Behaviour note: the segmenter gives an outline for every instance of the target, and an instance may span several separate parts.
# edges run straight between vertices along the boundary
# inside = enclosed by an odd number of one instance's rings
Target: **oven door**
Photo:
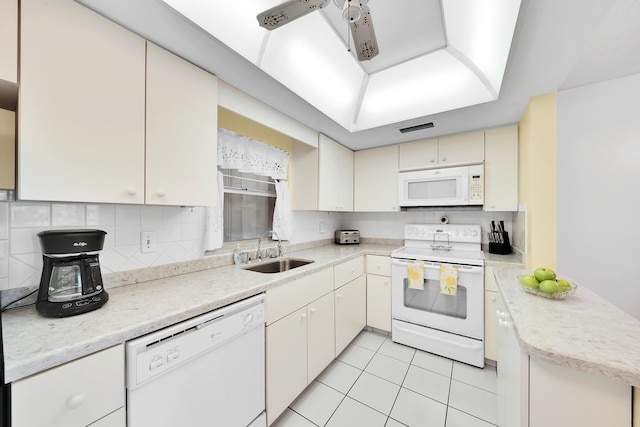
[[[481,340],[484,338],[484,268],[480,266],[473,266],[450,263],[440,263],[424,261],[424,290],[413,289],[408,286],[408,265],[417,261],[402,259],[392,259],[392,318],[410,323]],[[452,296],[440,292],[440,265],[447,265],[458,269],[457,294]]]

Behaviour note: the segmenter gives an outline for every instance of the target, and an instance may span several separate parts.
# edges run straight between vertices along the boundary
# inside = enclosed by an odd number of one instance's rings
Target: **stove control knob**
[[[471,230],[470,234],[472,237],[476,237],[478,234],[477,230]]]

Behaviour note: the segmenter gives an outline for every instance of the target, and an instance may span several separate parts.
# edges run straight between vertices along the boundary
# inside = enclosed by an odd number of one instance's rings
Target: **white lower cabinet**
[[[11,394],[12,427],[41,427],[62,426],[69,427],[93,425],[100,426],[125,427],[124,417],[125,391],[124,344],[110,348],[12,383]]]
[[[387,332],[391,332],[391,260],[389,256],[367,255],[366,259],[367,283],[366,300],[367,298],[367,326],[372,327]]]
[[[266,330],[266,392],[267,400],[266,405],[268,424],[272,423],[287,407],[307,385],[307,310],[306,306],[268,326]]]
[[[310,383],[331,363],[336,356],[333,345],[335,338],[334,318],[335,314],[333,293],[329,293],[323,297],[313,302],[307,306],[307,343],[308,355],[307,353],[308,365],[307,382]]]
[[[596,427],[608,426],[625,427],[632,427],[632,387],[603,377],[552,364],[530,356],[521,349],[517,336],[517,332],[500,296],[498,296],[498,398],[498,426],[503,427],[565,427],[569,426]]]
[[[366,277],[363,275],[350,282],[335,291],[335,351],[336,355],[340,354],[347,346],[359,333],[366,325]]]
[[[267,325],[265,333],[266,339],[266,404],[268,424],[272,424],[307,386],[335,357],[333,270],[329,268],[266,291],[266,311]]]
[[[358,334],[366,326],[366,279],[363,273],[364,263],[362,256],[337,265],[333,268],[328,268],[267,290],[265,299],[266,315],[266,398],[267,424],[271,425],[299,395],[335,358]],[[339,283],[346,283],[334,289],[334,278]]]
[[[496,361],[498,360],[498,321],[496,313],[498,308],[497,297],[498,291],[493,272],[494,268],[489,266],[485,266],[485,275],[484,279],[485,287],[485,304],[484,306],[485,314],[484,318],[485,322],[484,334],[485,338],[484,344],[485,352],[485,358]]]

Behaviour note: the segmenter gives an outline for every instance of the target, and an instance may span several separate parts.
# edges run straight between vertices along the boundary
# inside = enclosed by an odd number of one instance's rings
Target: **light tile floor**
[[[272,427],[403,427],[490,427],[497,425],[496,370],[489,366],[482,369],[395,343],[388,336],[364,330],[313,383],[298,397]]]

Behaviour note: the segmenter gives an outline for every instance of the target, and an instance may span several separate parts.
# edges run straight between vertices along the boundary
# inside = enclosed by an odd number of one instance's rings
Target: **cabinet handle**
[[[493,296],[491,298],[490,296],[490,301],[492,302],[496,302],[496,298],[497,297]]]
[[[446,161],[448,159],[446,157],[442,157],[442,161]]]
[[[337,297],[339,299],[341,299],[343,295],[342,294],[338,294]]]
[[[435,159],[431,159],[430,162],[431,163],[435,163]]]
[[[129,187],[127,190],[127,193],[131,196],[133,196],[137,194],[137,189],[133,187]]]
[[[301,316],[302,319],[304,319],[308,316],[307,315],[306,313],[302,313]]]
[[[72,396],[68,399],[66,404],[69,409],[75,409],[79,407],[84,403],[85,399],[85,395],[83,394],[78,394],[73,396]]]
[[[166,194],[165,190],[161,189],[157,190],[157,196],[160,197],[165,197]]]
[[[311,308],[310,311],[312,314],[316,312],[316,308]]]

